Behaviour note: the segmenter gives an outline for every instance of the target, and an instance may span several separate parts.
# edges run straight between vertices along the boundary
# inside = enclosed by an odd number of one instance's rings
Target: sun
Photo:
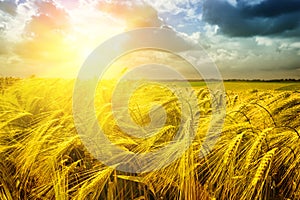
[[[110,16],[97,10],[92,9],[88,12],[82,8],[81,9],[75,10],[70,11],[69,15],[71,16],[70,21],[71,29],[69,33],[69,44],[68,48],[73,49],[73,58],[76,63],[79,64],[83,63],[87,58],[93,51],[95,49],[105,41],[116,35],[121,33],[125,31],[126,26],[124,22],[118,19],[113,18]]]
[[[14,45],[15,52],[22,61],[21,65],[25,68],[29,68],[29,66],[34,66],[29,70],[24,70],[21,76],[26,77],[32,73],[44,77],[74,77],[83,63],[94,49],[105,41],[117,34],[123,33],[126,28],[126,23],[121,19],[115,18],[108,14],[100,10],[95,5],[85,4],[76,7],[68,8],[49,2],[36,3],[39,8],[29,19],[27,23],[23,26],[22,34],[20,34],[20,41]],[[20,9],[19,16],[27,13],[26,9]],[[8,74],[9,69],[5,69],[7,73]],[[14,41],[13,38],[7,38]]]

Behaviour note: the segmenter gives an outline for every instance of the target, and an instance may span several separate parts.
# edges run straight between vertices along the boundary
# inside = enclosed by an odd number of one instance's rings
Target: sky
[[[115,35],[131,30],[148,27],[162,27],[167,28],[186,38],[189,42],[203,47],[211,59],[218,67],[224,79],[282,79],[291,78],[300,79],[300,0],[294,0],[189,0],[117,0],[113,1],[97,0],[15,0],[0,0],[0,76],[6,76],[27,77],[33,75],[41,77],[55,77],[74,78],[85,60],[92,51],[103,42]],[[140,59],[148,56],[134,56]],[[186,70],[183,65],[181,70]]]

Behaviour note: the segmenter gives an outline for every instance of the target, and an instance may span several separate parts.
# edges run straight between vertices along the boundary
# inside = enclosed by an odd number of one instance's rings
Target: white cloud
[[[194,19],[199,19],[199,21],[202,17],[201,14],[196,12],[196,10],[199,6],[199,5],[203,3],[203,0],[161,0],[159,1],[145,0],[146,4],[147,3],[157,10],[159,14],[164,13],[171,13],[172,15],[176,15],[180,13],[184,13],[185,18]]]
[[[231,5],[236,6],[237,5],[237,1],[235,0],[227,0]]]
[[[212,37],[216,35],[219,29],[219,26],[217,25],[212,25],[206,24],[204,27],[204,29],[206,33],[206,34],[208,37]]]
[[[252,1],[246,0],[239,0],[242,1],[249,5],[255,5],[259,4],[265,0],[250,0]],[[231,1],[232,1],[233,0],[231,0]]]
[[[192,33],[189,37],[191,39],[194,41],[196,42],[194,43],[198,43],[200,39],[200,34],[202,33],[198,32],[196,32]]]
[[[268,46],[272,46],[273,44],[273,43],[272,39],[265,37],[259,37],[259,36],[255,38],[256,43],[259,45]]]
[[[295,77],[292,71],[299,66],[299,60],[297,57],[300,53],[299,46],[300,48],[300,43],[295,39],[291,38],[261,37],[250,37],[244,38],[226,37],[218,32],[218,26],[212,26],[207,24],[204,28],[204,31],[200,33],[199,43],[203,46],[207,45],[206,51],[222,72],[224,72],[225,78],[262,78],[260,77],[269,78],[282,78],[279,73],[285,72],[290,77]],[[282,51],[275,51],[280,48]],[[193,33],[188,36],[191,38]],[[250,72],[252,76],[248,76]],[[271,74],[274,73],[274,76]]]
[[[296,49],[300,49],[300,42],[296,42],[294,43],[293,43],[290,45],[291,47]]]
[[[300,48],[300,42],[294,42],[286,41],[284,42],[280,42],[282,43],[278,46],[278,50],[281,51],[286,51],[299,50]]]

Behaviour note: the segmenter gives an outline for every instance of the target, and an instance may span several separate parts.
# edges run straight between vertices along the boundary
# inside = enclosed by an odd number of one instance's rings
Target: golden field
[[[74,124],[72,112],[72,93],[74,84],[72,80],[30,78],[32,79],[15,80],[1,79],[0,106],[0,199],[6,200],[27,199],[133,199],[137,200],[164,199],[184,199],[188,200],[215,199],[221,200],[258,199],[300,199],[300,109],[300,98],[299,83],[267,83],[225,82],[226,94],[226,116],[221,134],[212,150],[207,156],[201,157],[201,147],[211,120],[211,100],[209,91],[203,86],[193,88],[197,97],[200,120],[194,140],[184,154],[169,165],[153,171],[141,173],[126,173],[105,165],[92,156],[81,141]],[[165,125],[155,134],[143,139],[130,136],[119,128],[111,112],[111,86],[106,82],[96,92],[95,108],[99,124],[111,142],[125,151],[139,153],[152,152],[170,143],[180,125],[181,111],[173,93],[150,84],[142,87],[131,96],[128,106],[132,120],[142,126],[149,124],[149,113],[151,101],[164,106],[167,116]],[[172,152],[161,155],[162,159],[168,158]]]

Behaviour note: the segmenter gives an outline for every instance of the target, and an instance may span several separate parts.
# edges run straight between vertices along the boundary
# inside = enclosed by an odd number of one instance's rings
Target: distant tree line
[[[227,81],[234,82],[234,81],[239,82],[243,81],[244,82],[300,82],[300,79],[272,79],[268,80],[260,79],[250,79],[252,80],[246,79],[226,79],[223,81]]]
[[[288,78],[290,79],[272,79],[268,80],[262,79],[222,79],[224,80],[216,79],[205,79],[207,80],[199,79],[194,79],[180,80],[170,79],[162,80],[160,81],[167,82],[185,81],[192,82],[205,82],[203,81],[212,82],[216,81],[233,82],[300,82],[300,79],[294,79]]]
[[[268,80],[262,79],[223,79],[222,81],[229,82],[300,82],[300,79],[296,79],[289,78],[285,79],[266,79]],[[199,79],[192,79],[182,80],[168,79],[164,79],[166,80],[161,80],[159,81],[167,82],[182,81],[197,82],[206,81],[210,82],[217,81],[221,81],[220,79],[205,79],[207,80]],[[4,84],[8,84],[8,85],[22,79],[23,78],[15,77],[1,77],[0,75],[0,85]],[[34,75],[32,75],[27,78],[36,78],[36,76]]]

